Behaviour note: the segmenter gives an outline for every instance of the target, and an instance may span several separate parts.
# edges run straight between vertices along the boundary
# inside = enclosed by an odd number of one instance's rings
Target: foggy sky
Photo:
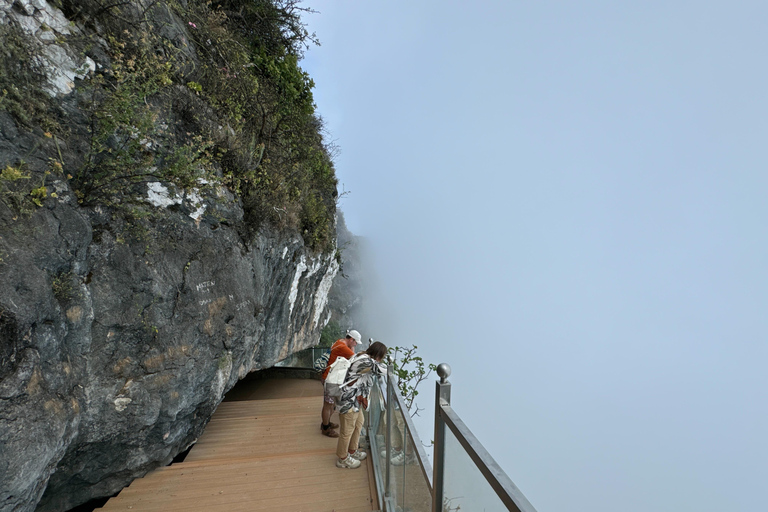
[[[340,145],[336,173],[348,194],[340,203],[351,231],[368,239],[382,293],[368,298],[378,322],[374,332],[361,333],[393,345],[417,344],[427,360],[452,365],[453,406],[538,511],[768,511],[768,407],[768,240],[766,236],[768,164],[768,4],[764,2],[657,1],[637,2],[425,1],[329,1],[306,3],[322,12],[306,18],[322,43],[301,63],[316,82],[315,98],[331,137]],[[422,388],[421,438],[431,440],[431,381]]]

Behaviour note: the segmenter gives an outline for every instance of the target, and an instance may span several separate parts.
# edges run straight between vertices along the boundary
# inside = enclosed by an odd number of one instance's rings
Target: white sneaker
[[[402,454],[402,451],[397,451],[393,449],[392,449],[391,453],[392,459],[393,460]],[[386,459],[386,449],[382,449],[380,453],[380,457],[384,459]]]
[[[357,449],[354,453],[353,453],[349,455],[359,461],[363,460],[367,457],[367,453],[365,451]]]
[[[416,459],[415,460],[415,455],[411,454],[406,455],[402,452],[397,453],[392,459],[392,464],[395,466],[409,465],[413,463]]]
[[[342,468],[353,469],[357,468],[361,465],[360,461],[351,456],[348,456],[344,459],[337,459],[336,464],[336,468]]]

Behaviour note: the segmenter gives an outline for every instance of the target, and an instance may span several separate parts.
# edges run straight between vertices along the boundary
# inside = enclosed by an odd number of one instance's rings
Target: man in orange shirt
[[[360,333],[354,329],[347,332],[346,337],[338,340],[332,345],[328,364],[322,375],[323,383],[328,374],[330,367],[339,356],[349,359],[354,355],[354,346],[362,344]],[[335,399],[324,393],[324,399],[321,414],[321,431],[323,435],[334,438],[340,435],[333,429],[337,429],[339,425],[330,422],[330,418],[335,406]]]

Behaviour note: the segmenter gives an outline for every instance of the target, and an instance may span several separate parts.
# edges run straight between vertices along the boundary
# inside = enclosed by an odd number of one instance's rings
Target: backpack
[[[342,393],[342,389],[347,383],[345,382],[349,368],[352,360],[339,356],[330,367],[330,369],[326,377],[324,385],[325,394],[332,398],[339,399]]]
[[[328,363],[330,356],[330,349],[325,352],[318,358],[314,361],[313,369],[317,372],[323,372],[328,365]]]

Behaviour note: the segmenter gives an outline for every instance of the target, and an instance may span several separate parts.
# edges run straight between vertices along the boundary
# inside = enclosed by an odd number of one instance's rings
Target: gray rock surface
[[[137,477],[170,460],[193,443],[228,389],[249,372],[269,367],[291,353],[312,345],[319,335],[328,285],[338,269],[332,256],[312,256],[297,237],[266,230],[252,243],[245,244],[231,226],[199,223],[181,211],[165,210],[158,223],[164,238],[150,248],[133,240],[121,242],[100,223],[99,213],[82,211],[61,198],[49,200],[30,217],[13,219],[8,208],[0,208],[0,332],[2,336],[0,382],[0,510],[33,510],[45,491],[39,510],[64,510],[95,497],[111,495]]]
[[[13,22],[42,49],[50,95],[57,97],[73,136],[56,140],[16,123],[8,113],[0,110],[0,171],[9,163],[23,161],[32,178],[45,187],[48,195],[31,212],[21,213],[0,200],[0,511],[64,511],[94,498],[112,495],[134,479],[165,463],[194,443],[227,390],[248,373],[268,367],[292,353],[315,344],[327,317],[328,294],[339,267],[333,255],[310,252],[298,233],[263,226],[254,237],[244,238],[242,205],[225,189],[176,193],[155,182],[145,185],[142,222],[100,207],[80,208],[65,174],[45,174],[54,155],[68,169],[77,169],[83,143],[75,137],[85,125],[71,91],[72,81],[92,70],[95,64],[63,44],[54,35],[77,29],[46,1],[0,0],[0,23]]]
[[[48,82],[46,89],[51,95],[65,95],[74,91],[74,82],[76,78],[82,79],[95,69],[95,63],[91,58],[81,55],[65,44],[58,44],[57,36],[71,35],[74,28],[60,10],[44,0],[0,0],[0,23],[9,23],[11,18],[32,40],[37,42],[40,47],[41,66]]]

